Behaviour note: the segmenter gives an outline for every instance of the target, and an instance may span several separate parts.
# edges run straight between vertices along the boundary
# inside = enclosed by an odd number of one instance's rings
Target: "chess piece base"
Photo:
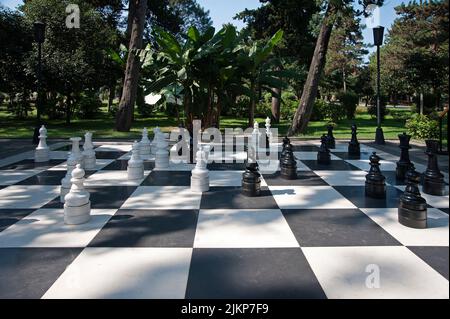
[[[445,183],[443,179],[441,180],[430,179],[425,176],[424,175],[422,192],[426,194],[437,196],[445,196],[446,194],[446,187]]]
[[[298,178],[297,173],[297,168],[289,168],[281,166],[281,177],[284,179],[290,180],[294,180]]]
[[[89,170],[95,170],[96,166],[96,160],[95,156],[93,157],[85,157],[83,163],[84,161],[84,169]]]
[[[378,184],[367,182],[365,184],[365,195],[372,198],[381,199],[386,198],[386,186],[383,182],[383,184]]]
[[[321,165],[330,165],[331,163],[331,157],[328,153],[328,156],[324,155],[320,155],[320,153],[317,159],[317,163]]]
[[[65,203],[65,196],[69,193],[71,186],[72,185],[68,185],[68,187],[66,186],[61,186],[60,193],[60,201],[61,203]]]
[[[164,169],[169,167],[169,157],[167,153],[161,154],[156,153],[155,164],[155,169]]]
[[[420,205],[419,209],[412,209],[401,203],[398,209],[398,217],[399,223],[407,227],[419,229],[427,229],[427,210],[426,205]]]
[[[76,207],[67,206],[67,204],[64,205],[64,220],[65,224],[72,225],[77,225],[85,223],[89,221],[90,219],[90,215],[91,205],[90,201],[84,205]]]
[[[209,191],[209,177],[203,178],[199,178],[191,177],[191,190],[192,192],[201,193]]]
[[[42,149],[36,149],[35,152],[35,161],[36,163],[47,162],[50,160],[50,153],[48,148],[44,148]]]
[[[138,166],[134,167],[128,166],[127,169],[128,180],[140,180],[144,178],[144,169],[143,164],[142,166]]]
[[[261,190],[261,185],[260,181],[256,183],[249,183],[245,181],[242,181],[242,192],[245,196],[250,197],[256,197],[260,196]]]
[[[349,144],[348,150],[348,154],[349,158],[352,158],[359,159],[361,154],[360,153],[360,145],[358,144]]]
[[[385,142],[384,135],[383,131],[381,127],[377,127],[376,131],[375,142],[378,145],[385,145]]]
[[[399,181],[405,181],[406,177],[406,173],[413,167],[413,165],[409,163],[405,163],[397,162],[396,173],[396,179]]]

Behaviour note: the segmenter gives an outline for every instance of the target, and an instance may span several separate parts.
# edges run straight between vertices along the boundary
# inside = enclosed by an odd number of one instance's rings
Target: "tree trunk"
[[[272,90],[278,95],[276,96],[272,96],[272,120],[275,124],[279,123],[280,119],[281,99],[280,100],[281,93],[281,89],[279,88],[273,88]]]
[[[108,105],[108,113],[110,113],[112,108],[113,103],[115,95],[115,85],[111,84],[109,88]]]
[[[133,11],[135,14],[128,17],[129,20],[132,19],[132,24],[128,55],[124,79],[124,82],[122,94],[116,118],[116,130],[121,131],[128,132],[131,127],[133,117],[134,107],[136,100],[140,71],[140,65],[139,58],[132,52],[136,49],[142,49],[143,36],[147,6],[147,0],[130,0],[129,4],[130,8],[130,15]]]
[[[343,92],[346,93],[347,93],[347,89],[346,76],[345,68],[343,68]]]
[[[299,106],[295,114],[292,125],[287,133],[290,136],[300,132],[304,132],[307,127],[313,108],[314,102],[316,98],[318,89],[319,81],[325,64],[328,47],[329,42],[333,27],[336,8],[331,2],[327,9],[316,44],[314,54],[311,63],[306,82],[304,87]]]

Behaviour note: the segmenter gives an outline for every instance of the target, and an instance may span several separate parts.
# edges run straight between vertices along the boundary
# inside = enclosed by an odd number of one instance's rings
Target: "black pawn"
[[[327,147],[330,149],[334,149],[336,148],[335,139],[333,135],[333,127],[332,125],[328,125],[327,130],[328,128],[327,141]]]
[[[281,171],[281,177],[285,179],[292,180],[297,179],[297,164],[296,159],[293,153],[291,144],[287,144],[286,149],[285,156],[284,156],[280,163]]]
[[[414,169],[410,169],[406,175],[407,185],[404,193],[400,196],[400,200],[398,210],[398,217],[400,224],[412,228],[423,229],[427,228],[427,205],[426,200],[422,198],[418,187],[420,180],[420,176]]]
[[[401,181],[405,181],[406,175],[406,174],[409,170],[414,169],[414,166],[409,157],[409,150],[411,147],[409,143],[410,143],[411,136],[405,133],[398,135],[400,142],[399,148],[401,149],[401,153],[399,161],[397,163],[396,172],[396,176],[397,180]]]
[[[327,146],[327,136],[325,135],[324,134],[321,138],[321,145],[318,152],[317,156],[317,160],[318,164],[327,165],[331,164],[331,158],[330,151]]]
[[[370,157],[370,168],[369,172],[366,176],[365,188],[365,192],[366,196],[374,198],[386,198],[386,187],[385,178],[382,174],[380,170],[380,157],[374,152]]]
[[[348,154],[350,158],[360,158],[360,146],[359,142],[357,138],[357,127],[354,123],[351,128],[352,132],[352,135],[351,140],[348,147]]]
[[[283,138],[282,150],[280,156],[280,160],[283,159],[286,153],[286,149],[287,145],[290,145],[290,140],[287,136]]]
[[[427,168],[423,175],[423,193],[438,196],[444,196],[446,192],[444,177],[439,169],[437,156],[438,146],[439,141],[435,140],[426,140],[427,149],[426,154],[428,157],[428,163]]]
[[[243,174],[242,185],[242,191],[245,196],[251,197],[255,197],[260,196],[261,188],[261,175],[259,171],[257,162],[252,162],[247,164],[246,170]]]

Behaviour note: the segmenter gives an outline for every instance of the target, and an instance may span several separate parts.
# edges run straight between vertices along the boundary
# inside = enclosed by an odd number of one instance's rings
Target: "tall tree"
[[[331,0],[323,2],[326,8],[325,11],[312,60],[310,66],[307,79],[303,91],[299,106],[296,112],[291,126],[288,132],[288,135],[293,135],[300,132],[303,132],[307,126],[312,113],[314,102],[317,96],[319,82],[325,65],[329,42],[331,37],[331,35],[337,16],[344,11],[353,9],[351,0]],[[370,4],[382,5],[383,0],[358,0],[358,3],[363,6],[364,9]],[[359,15],[363,14],[364,10],[361,12],[355,9],[355,15]]]
[[[145,17],[147,9],[147,0],[129,0],[129,15],[128,19],[132,21],[131,26],[131,30],[129,46],[129,52],[126,65],[123,89],[116,118],[116,130],[121,131],[129,131],[131,127],[139,80],[140,68],[140,62],[138,56],[136,56],[135,51],[142,48],[145,21]]]

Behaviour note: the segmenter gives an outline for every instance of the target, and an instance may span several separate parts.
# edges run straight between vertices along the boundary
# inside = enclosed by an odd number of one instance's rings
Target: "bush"
[[[426,115],[421,115],[416,113],[412,115],[410,119],[406,121],[406,127],[409,133],[413,138],[420,139],[429,139],[438,138],[439,134],[439,123],[435,120]]]
[[[280,119],[283,120],[292,120],[298,107],[299,103],[299,101],[297,97],[294,93],[287,91],[282,93],[282,101],[280,113]]]
[[[345,110],[347,119],[352,120],[355,118],[355,114],[357,107],[359,103],[359,96],[355,93],[351,91],[343,92],[338,93],[337,98],[341,103],[343,107]]]
[[[83,94],[80,99],[77,103],[76,106],[77,111],[78,109],[78,116],[82,119],[91,119],[93,118],[100,113],[100,109],[103,105],[100,99],[99,98],[98,94],[89,92],[84,94]]]
[[[387,109],[387,104],[388,98],[385,96],[380,96],[380,113],[382,122],[384,120],[386,115],[390,113]],[[372,98],[368,107],[368,112],[372,117],[373,118],[377,118],[377,98],[376,96],[372,97]]]
[[[431,114],[436,108],[438,100],[437,95],[430,93],[425,93],[423,96],[423,107],[424,105],[423,112],[426,116],[427,115]],[[415,109],[414,110],[415,112],[420,113],[420,94],[415,97],[414,98]]]
[[[321,99],[316,99],[313,109],[311,117],[311,121],[321,121],[325,119],[327,115],[327,103],[325,100]]]
[[[330,102],[326,103],[326,116],[327,118],[332,120],[332,122],[336,123],[340,120],[344,119],[346,115],[345,112],[343,112],[341,104],[334,102]]]

